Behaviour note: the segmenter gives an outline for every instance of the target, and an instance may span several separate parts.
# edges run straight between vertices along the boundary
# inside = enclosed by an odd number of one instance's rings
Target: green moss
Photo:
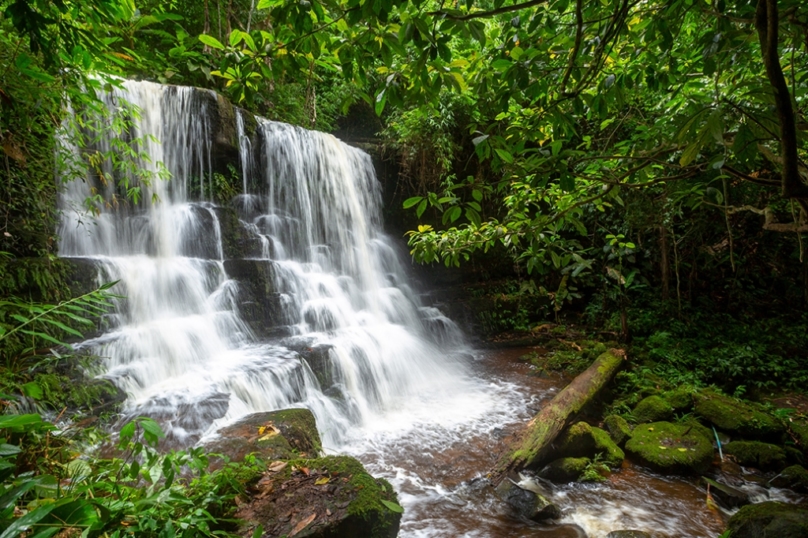
[[[786,468],[770,481],[770,484],[775,487],[788,488],[801,493],[808,493],[808,471],[800,465],[793,465]]]
[[[802,421],[798,421],[789,422],[789,431],[796,439],[799,446],[804,452],[808,452],[808,423]]]
[[[678,413],[685,412],[689,412],[693,407],[693,389],[687,386],[682,386],[670,391],[665,392],[660,395],[671,405],[674,412]]]
[[[540,477],[559,483],[566,483],[576,481],[585,471],[591,460],[584,457],[580,458],[566,457],[552,461],[539,472]]]
[[[744,506],[734,515],[729,519],[727,527],[731,534],[732,538],[803,538],[808,535],[808,509],[800,506],[770,501],[761,503]]]
[[[700,422],[696,419],[691,417],[686,420],[681,421],[678,423],[690,429],[690,431],[694,432],[704,437],[713,443],[715,439],[715,435],[713,431],[709,428],[705,426]]]
[[[672,417],[673,411],[671,404],[659,396],[648,396],[637,404],[632,413],[633,417],[638,423],[655,422],[666,420]]]
[[[738,400],[712,392],[704,391],[696,396],[695,410],[698,415],[713,424],[718,428],[728,432],[734,432],[746,437],[750,437],[758,439],[775,438],[784,433],[785,429],[782,423],[774,417]]]
[[[732,455],[739,464],[746,466],[752,466],[764,470],[779,470],[785,468],[786,455],[783,449],[777,446],[766,443],[754,441],[734,441],[725,445],[723,449],[726,454]]]
[[[624,458],[624,453],[612,440],[607,432],[599,428],[593,427],[584,422],[578,422],[569,427],[559,439],[557,453],[563,457],[580,458],[591,458],[599,455],[608,466],[619,466]]]
[[[710,441],[691,427],[686,425],[663,422],[640,425],[634,429],[632,437],[626,444],[626,452],[641,463],[659,472],[673,474],[682,474],[703,473],[709,468],[713,457],[713,448]]]
[[[611,467],[619,467],[622,463],[625,457],[624,451],[614,443],[607,432],[599,428],[593,427],[592,434],[595,440],[595,455],[600,456],[605,464]]]
[[[621,446],[631,437],[631,428],[625,419],[618,415],[609,415],[604,420],[604,425],[609,435],[616,445]]]

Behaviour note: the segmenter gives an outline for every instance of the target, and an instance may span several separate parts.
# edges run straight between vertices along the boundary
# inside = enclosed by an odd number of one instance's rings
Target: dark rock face
[[[280,326],[286,325],[284,317],[280,293],[276,292],[274,266],[271,261],[263,260],[237,259],[224,261],[224,265],[227,275],[238,283],[238,307],[240,316],[249,326],[256,335],[265,337],[281,335],[283,330]]]
[[[802,506],[788,504],[777,502],[766,502],[745,506],[729,519],[728,525],[732,538],[808,538],[808,509]]]
[[[561,513],[557,506],[553,504],[543,496],[530,490],[524,489],[510,479],[506,477],[496,489],[497,496],[509,506],[517,516],[534,521],[538,522],[561,517]]]

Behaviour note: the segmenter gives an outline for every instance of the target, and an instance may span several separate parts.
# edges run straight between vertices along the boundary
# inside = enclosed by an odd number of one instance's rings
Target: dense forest
[[[88,222],[114,212],[129,214],[165,203],[154,186],[175,181],[168,167],[148,153],[154,138],[137,130],[145,112],[132,103],[108,104],[131,80],[212,90],[237,113],[334,134],[370,152],[382,183],[386,231],[409,251],[414,275],[477,348],[523,348],[518,361],[536,375],[571,380],[618,347],[627,358],[592,407],[582,413],[594,430],[639,432],[645,423],[673,424],[671,450],[696,450],[682,440],[704,429],[709,455],[789,478],[778,485],[794,490],[796,506],[808,490],[808,398],[808,5],[798,0],[600,0],[463,0],[142,0],[0,0],[0,407],[0,536],[361,536],[354,527],[339,534],[308,534],[314,526],[243,526],[244,506],[266,495],[267,462],[260,457],[222,458],[199,446],[164,446],[166,432],[157,417],[122,415],[127,390],[105,377],[103,361],[73,346],[103,331],[125,292],[112,281],[100,285],[60,256],[60,218],[76,209]],[[391,486],[337,455],[321,460],[364,482],[356,490],[381,492],[355,512],[372,521],[372,536],[396,536],[384,523],[405,509]],[[247,195],[248,167],[235,149],[234,164],[217,168],[195,197],[214,207]],[[625,458],[595,447],[584,454],[571,449],[558,460],[587,458],[574,478],[602,483]],[[316,477],[319,439],[276,460],[290,461],[291,479]],[[763,515],[784,512],[794,536],[808,536],[807,512],[776,505]],[[68,184],[94,178],[79,208],[66,208],[63,196]],[[725,481],[706,477],[706,505],[718,513]],[[658,473],[670,472],[630,447],[644,432],[613,442]],[[709,405],[749,421],[734,426],[712,416]],[[723,536],[774,536],[735,524]],[[707,470],[687,464],[671,474],[702,476]],[[522,465],[540,471],[546,460]]]

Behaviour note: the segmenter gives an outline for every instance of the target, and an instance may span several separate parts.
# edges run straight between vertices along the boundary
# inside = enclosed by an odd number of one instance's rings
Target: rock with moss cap
[[[260,479],[248,489],[248,500],[241,505],[235,517],[243,522],[238,534],[243,537],[251,537],[260,524],[263,528],[263,538],[290,536],[309,538],[394,538],[398,532],[402,511],[392,486],[385,480],[372,477],[356,459],[346,456],[328,456],[322,458],[272,462]]]
[[[599,428],[590,426],[587,422],[578,422],[569,427],[559,438],[556,444],[555,454],[561,457],[584,458],[592,458],[599,455],[605,463],[612,467],[620,466],[625,456],[624,452],[614,443],[607,432]]]
[[[249,454],[256,454],[264,460],[285,459],[303,456],[318,456],[321,450],[321,443],[313,414],[307,409],[288,409],[276,411],[251,414],[235,423],[220,430],[218,438],[207,445],[208,451],[225,454],[231,461],[241,461]]]
[[[723,447],[724,453],[732,456],[740,465],[754,467],[766,471],[770,470],[779,471],[783,469],[786,465],[786,455],[783,449],[775,445],[756,441],[732,441]]]
[[[695,411],[699,416],[708,421],[720,429],[729,432],[756,439],[775,439],[780,437],[785,431],[783,424],[773,416],[758,410],[747,404],[726,396],[720,395],[714,392],[704,391],[696,395]]]
[[[659,396],[654,395],[647,397],[640,401],[634,409],[632,415],[638,423],[657,422],[667,420],[673,416],[673,407],[664,399]]]
[[[783,488],[787,488],[800,493],[808,493],[808,471],[803,467],[799,465],[793,465],[786,468],[776,476],[770,480],[769,484],[774,487]]]
[[[693,407],[693,389],[685,386],[682,386],[670,391],[663,392],[661,395],[670,405],[675,413],[689,412]]]
[[[658,422],[639,426],[634,429],[632,437],[626,444],[626,451],[632,458],[656,471],[666,474],[702,474],[710,467],[713,457],[713,448],[710,441],[691,427],[685,425],[666,422]]]
[[[566,457],[552,461],[539,472],[539,476],[556,483],[567,483],[575,481],[579,479],[586,469],[591,460],[584,457],[578,458],[570,457]]]
[[[801,506],[769,501],[745,506],[730,518],[727,527],[731,534],[732,538],[805,538],[808,534],[808,509]]]
[[[615,444],[620,447],[623,447],[625,443],[631,436],[631,428],[625,419],[618,415],[609,415],[604,420],[604,426],[610,437]]]
[[[789,423],[789,431],[796,440],[799,447],[803,452],[804,454],[808,454],[808,423],[795,420]]]

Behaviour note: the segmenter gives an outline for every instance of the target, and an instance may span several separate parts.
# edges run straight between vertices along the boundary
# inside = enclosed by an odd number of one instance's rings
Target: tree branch
[[[516,4],[508,6],[503,6],[493,10],[476,12],[463,15],[458,15],[449,11],[438,11],[428,12],[429,15],[436,16],[440,16],[444,18],[461,21],[470,20],[480,18],[485,18],[516,11],[543,4],[548,0],[530,0],[520,4]]]

